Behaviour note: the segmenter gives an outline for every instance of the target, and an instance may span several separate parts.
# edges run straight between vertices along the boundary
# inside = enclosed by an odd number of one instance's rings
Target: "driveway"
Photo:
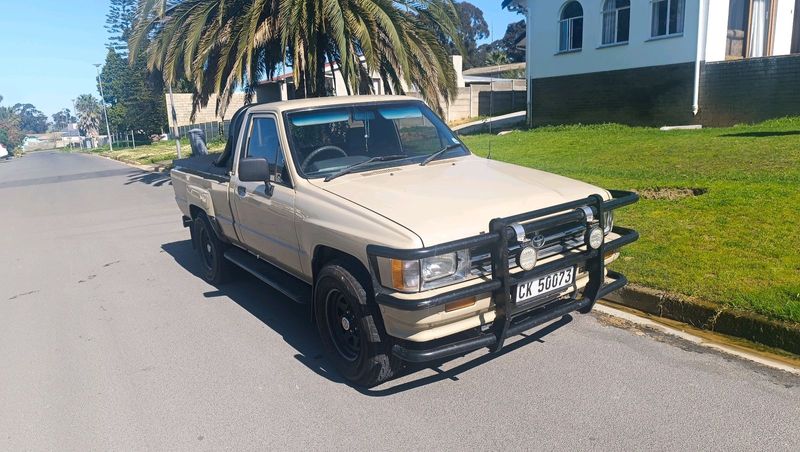
[[[0,450],[101,450],[292,449],[421,450],[512,449],[800,450],[800,382],[797,377],[702,349],[676,339],[625,327],[599,314],[569,316],[515,341],[496,357],[478,351],[435,368],[413,369],[406,375],[366,392],[349,386],[330,370],[306,311],[248,275],[219,289],[203,282],[167,178],[93,156],[40,151],[0,166]]]

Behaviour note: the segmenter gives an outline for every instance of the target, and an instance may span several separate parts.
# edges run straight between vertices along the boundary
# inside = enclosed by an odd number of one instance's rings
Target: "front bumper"
[[[367,247],[375,291],[375,300],[383,308],[405,311],[429,310],[465,298],[490,294],[494,317],[489,327],[468,338],[462,338],[457,334],[439,340],[413,344],[403,341],[393,346],[393,352],[397,357],[410,362],[424,362],[466,353],[484,347],[497,351],[502,348],[505,339],[574,311],[589,313],[596,301],[627,284],[627,280],[622,274],[605,269],[605,256],[638,239],[638,233],[628,228],[614,227],[613,231],[617,237],[595,249],[585,247],[539,265],[528,271],[511,272],[509,266],[509,243],[515,243],[517,239],[511,224],[521,224],[528,234],[574,222],[585,221],[587,229],[595,223],[604,228],[604,213],[636,202],[639,196],[634,193],[613,191],[611,200],[605,201],[598,195],[510,217],[494,219],[490,223],[488,233],[417,250],[401,250],[373,245]],[[491,276],[482,282],[439,293],[431,297],[411,300],[398,296],[384,288],[378,278],[378,257],[408,260],[418,259],[486,245],[491,246]],[[551,273],[568,266],[582,266],[589,276],[580,296],[577,289],[566,301],[561,297],[540,302],[533,310],[528,303],[518,306],[512,301],[511,290],[518,283]]]

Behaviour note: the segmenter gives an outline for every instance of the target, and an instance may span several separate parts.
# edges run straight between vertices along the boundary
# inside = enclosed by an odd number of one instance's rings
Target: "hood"
[[[312,181],[316,186],[362,206],[398,223],[419,235],[426,247],[486,232],[490,219],[522,213],[597,194],[608,198],[608,193],[603,189],[578,181],[538,170],[472,156],[436,161],[425,166],[411,165],[351,174],[324,183],[321,179]]]

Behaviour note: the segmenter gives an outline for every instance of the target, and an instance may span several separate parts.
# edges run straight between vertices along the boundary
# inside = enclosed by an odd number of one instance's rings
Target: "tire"
[[[372,387],[390,379],[400,368],[402,363],[391,354],[391,345],[387,335],[383,331],[379,312],[375,303],[371,301],[366,289],[370,287],[363,277],[353,276],[359,272],[350,271],[344,262],[335,261],[322,268],[316,279],[314,295],[314,306],[316,323],[326,355],[344,377],[359,386]]]
[[[220,240],[212,227],[208,218],[205,215],[195,218],[192,225],[192,238],[200,258],[201,269],[203,278],[212,285],[220,285],[230,281],[233,271],[233,264],[223,257],[225,252],[227,245]]]

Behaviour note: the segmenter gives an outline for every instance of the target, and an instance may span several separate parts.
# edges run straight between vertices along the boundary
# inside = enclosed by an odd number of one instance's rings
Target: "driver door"
[[[267,194],[266,185],[262,182],[243,182],[238,179],[238,160],[231,181],[232,190],[231,197],[236,219],[236,229],[244,245],[253,252],[273,264],[296,275],[301,273],[298,241],[295,228],[295,194],[286,167],[284,152],[281,148],[276,116],[269,114],[259,114],[248,117],[244,146],[239,158],[266,158],[270,166],[270,179],[273,189],[271,194]]]

